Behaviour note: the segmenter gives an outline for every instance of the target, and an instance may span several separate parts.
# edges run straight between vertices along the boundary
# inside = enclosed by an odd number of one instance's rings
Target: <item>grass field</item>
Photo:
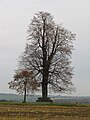
[[[31,103],[27,104],[23,104],[11,103],[0,103],[0,120],[90,120],[90,105],[86,106],[87,105],[68,105],[64,106],[55,104],[29,104]]]

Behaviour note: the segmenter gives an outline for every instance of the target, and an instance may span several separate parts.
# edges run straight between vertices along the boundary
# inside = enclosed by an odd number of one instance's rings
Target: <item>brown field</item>
[[[38,105],[22,104],[0,104],[0,120],[90,120],[90,106],[70,106],[72,107],[68,106],[57,106],[53,105],[55,106],[49,105]]]

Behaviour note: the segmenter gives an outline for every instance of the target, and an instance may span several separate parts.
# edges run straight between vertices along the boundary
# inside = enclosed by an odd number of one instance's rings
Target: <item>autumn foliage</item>
[[[24,102],[26,102],[26,95],[30,93],[32,93],[36,91],[38,91],[39,83],[36,83],[38,82],[34,79],[33,74],[33,72],[32,71],[24,70],[20,70],[16,71],[16,72],[13,78],[14,78],[11,82],[7,83],[9,84],[9,88],[12,89],[16,90],[19,94],[24,94]]]

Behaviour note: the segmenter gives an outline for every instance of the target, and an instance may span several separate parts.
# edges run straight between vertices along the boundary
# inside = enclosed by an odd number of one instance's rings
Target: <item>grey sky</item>
[[[0,0],[0,92],[8,93],[13,92],[15,92],[10,90],[9,91],[7,82],[11,81],[14,73],[14,70],[17,69],[18,59],[19,56],[24,50],[26,42],[27,34],[26,32],[29,24],[34,14],[35,13],[39,11],[46,11],[51,13],[54,17],[55,21],[59,24],[63,23],[64,27],[70,30],[74,33],[76,33],[76,39],[77,39],[74,43],[74,48],[76,49],[73,53],[72,63],[75,68],[74,69],[74,73],[73,82],[76,88],[76,93],[71,94],[74,95],[90,95],[90,47],[90,0]]]

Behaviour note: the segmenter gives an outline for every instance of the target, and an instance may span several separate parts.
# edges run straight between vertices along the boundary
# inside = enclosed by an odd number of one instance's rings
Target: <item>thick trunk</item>
[[[42,82],[42,97],[40,98],[38,98],[37,102],[53,102],[48,96],[48,82]],[[48,79],[47,78],[47,80],[48,80]]]
[[[47,44],[45,38],[45,33],[46,29],[45,28],[46,24],[46,20],[44,18],[43,20],[43,31],[42,42],[42,46],[43,60],[43,72],[42,85],[42,96],[41,101],[45,102],[48,101],[48,87],[47,89],[48,82],[49,68],[47,57],[47,45],[46,47]]]
[[[42,83],[42,99],[43,101],[47,101],[48,97],[48,70],[45,68],[44,70]]]
[[[44,83],[43,81],[42,86],[42,100],[44,101],[48,100],[47,99],[48,94],[47,83]]]

